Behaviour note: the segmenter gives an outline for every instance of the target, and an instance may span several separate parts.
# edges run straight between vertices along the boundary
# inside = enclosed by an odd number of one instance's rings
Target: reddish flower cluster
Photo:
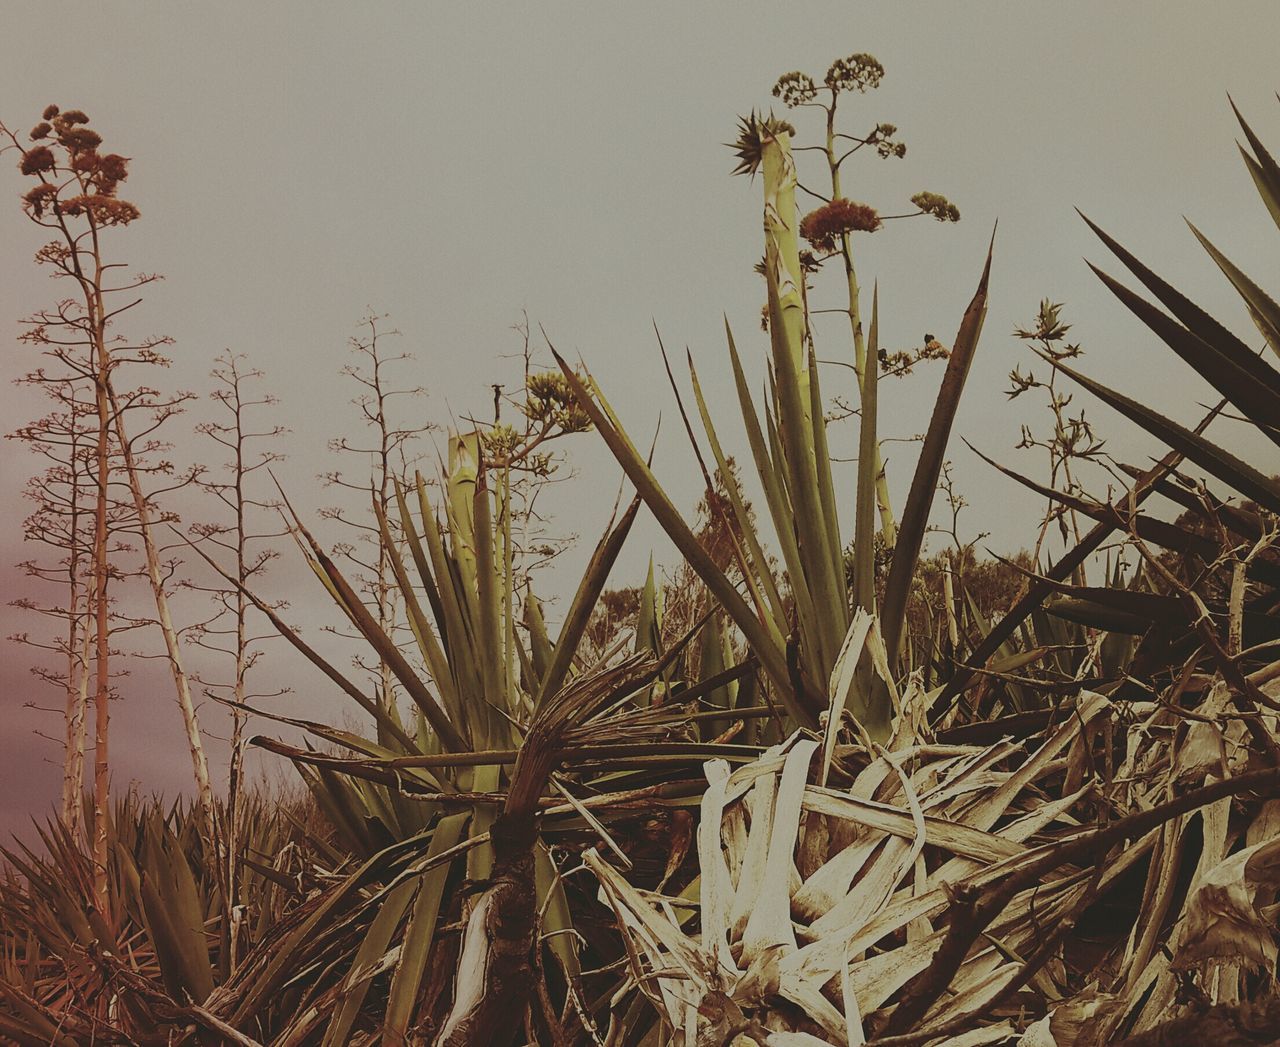
[[[836,250],[842,234],[850,232],[873,232],[881,227],[881,220],[876,211],[868,205],[838,198],[805,216],[801,221],[800,234],[813,245],[816,250],[829,253]]]
[[[114,195],[118,182],[127,179],[127,159],[117,154],[99,155],[95,150],[74,154],[71,165],[73,170],[88,176],[87,180],[100,194],[108,196]]]
[[[78,152],[88,150],[95,150],[102,142],[101,136],[87,127],[75,126],[66,126],[66,130],[59,128],[59,139],[71,152]]]
[[[99,193],[80,195],[59,201],[58,206],[62,214],[69,216],[89,215],[99,226],[125,225],[139,217],[140,213],[135,206],[125,201]]]
[[[99,180],[117,182],[127,179],[127,159],[117,154],[109,154],[100,157],[98,169]]]
[[[45,146],[38,146],[23,153],[19,166],[21,173],[25,175],[32,175],[51,170],[55,167],[55,159],[51,150]]]
[[[65,216],[88,216],[99,225],[124,225],[137,218],[139,213],[135,205],[116,199],[117,185],[128,177],[128,160],[119,154],[99,154],[102,137],[87,126],[88,116],[80,110],[61,111],[52,105],[45,109],[42,121],[31,130],[31,138],[36,141],[54,136],[54,146],[66,151],[65,165],[60,167],[52,147],[41,144],[25,152],[19,166],[23,174],[32,175],[69,171],[78,177],[61,187],[80,194],[59,199],[60,187],[44,182],[30,191],[23,198],[34,218],[40,219],[50,210]]]
[[[23,200],[31,209],[36,218],[43,217],[46,206],[50,205],[57,194],[57,187],[49,183],[41,183],[24,195]]]

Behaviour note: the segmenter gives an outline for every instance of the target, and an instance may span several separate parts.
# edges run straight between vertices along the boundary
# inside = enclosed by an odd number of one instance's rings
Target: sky
[[[1032,320],[1041,297],[1062,302],[1091,374],[1186,421],[1208,397],[1207,387],[1155,342],[1090,275],[1082,259],[1108,260],[1074,210],[1077,206],[1245,337],[1249,321],[1182,221],[1186,215],[1266,286],[1276,269],[1275,241],[1236,150],[1228,91],[1266,140],[1280,141],[1274,62],[1280,7],[1272,0],[1126,0],[919,2],[570,4],[48,3],[10,7],[0,48],[0,121],[25,130],[49,102],[85,109],[111,149],[133,158],[126,193],[143,217],[112,240],[116,257],[165,279],[149,288],[128,330],[175,339],[163,386],[207,392],[211,360],[226,348],[249,354],[279,399],[289,494],[326,543],[342,536],[315,515],[336,498],[314,478],[331,467],[328,440],[358,428],[340,372],[362,315],[384,312],[415,359],[404,382],[429,389],[414,415],[444,425],[490,404],[492,382],[517,380],[515,325],[525,313],[570,358],[582,357],[637,438],[664,420],[654,465],[669,489],[691,510],[700,485],[676,421],[654,336],[692,352],[731,449],[746,457],[724,353],[724,319],[761,376],[760,183],[729,175],[736,117],[774,103],[768,91],[780,74],[798,68],[819,78],[834,58],[869,51],[886,67],[881,89],[846,103],[847,131],[892,121],[909,147],[906,158],[848,167],[845,194],[894,214],[919,189],[945,193],[963,212],[959,225],[899,221],[858,243],[861,283],[880,285],[882,344],[906,348],[930,332],[949,344],[975,286],[992,227],[999,220],[989,314],[951,446],[958,486],[970,504],[961,527],[1001,552],[1029,545],[1039,505],[963,448],[959,437],[1031,473],[1038,465],[1013,448],[1036,409],[1005,398],[1008,371],[1031,360],[1011,330]],[[0,646],[0,836],[22,832],[57,799],[59,752],[32,732],[58,732],[58,719],[24,707],[51,699],[31,681],[23,648]],[[31,261],[41,239],[19,210],[23,179],[0,162],[0,415],[8,432],[40,412],[29,391],[10,384],[34,363],[18,322],[56,293]],[[190,768],[170,687],[154,667],[139,669],[113,713],[114,782],[172,796],[186,787]],[[596,436],[565,444],[578,479],[557,491],[558,526],[584,536],[543,583],[551,596],[568,591],[612,505],[620,474]],[[18,445],[0,447],[0,603],[24,595],[21,488],[36,464]],[[288,715],[341,719],[346,707],[318,674],[274,651],[269,674],[294,690],[275,707]],[[923,431],[940,371],[885,385],[880,416],[887,437]],[[267,584],[312,634],[326,621],[323,593],[288,550]],[[1116,454],[1138,462],[1158,449],[1082,391],[1077,398]],[[641,521],[616,572],[619,585],[640,582],[651,549],[670,567],[675,561],[652,521]],[[206,399],[170,428],[177,455],[205,456],[189,429],[211,413]],[[910,444],[891,444],[888,469],[899,505],[911,474]],[[849,353],[838,324],[816,326],[820,355]],[[35,628],[28,615],[2,606],[0,636]],[[806,113],[793,118],[802,140],[817,130]],[[831,369],[824,388],[836,395],[847,372]],[[226,745],[211,737],[211,756],[220,774]],[[186,520],[208,515],[195,504],[180,506]],[[206,722],[216,736],[222,720],[206,706]]]

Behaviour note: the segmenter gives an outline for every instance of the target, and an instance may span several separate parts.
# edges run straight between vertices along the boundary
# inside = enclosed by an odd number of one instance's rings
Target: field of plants
[[[217,419],[199,427],[214,466],[175,463],[170,441],[190,394],[165,392],[166,339],[142,334],[150,276],[123,265],[129,228],[147,209],[129,193],[147,143],[128,158],[86,112],[49,105],[30,128],[0,124],[6,156],[54,295],[24,323],[32,420],[9,428],[39,456],[27,521],[30,633],[23,637],[55,706],[63,785],[59,808],[0,858],[0,1042],[21,1045],[541,1045],[587,1047],[1264,1044],[1280,1042],[1280,456],[1280,305],[1224,244],[1190,229],[1256,326],[1235,332],[1084,214],[1109,262],[1097,281],[1129,311],[1127,337],[1149,341],[1216,391],[1197,426],[1175,422],[1152,387],[1116,389],[1096,379],[1060,304],[1046,299],[1025,328],[1007,396],[1036,406],[1018,457],[988,462],[999,483],[1031,490],[1043,508],[1005,559],[962,537],[953,432],[1000,269],[1001,230],[956,281],[972,299],[948,329],[904,349],[881,342],[880,291],[859,266],[864,244],[910,220],[943,235],[962,211],[932,188],[878,203],[850,198],[859,165],[895,164],[907,151],[894,124],[862,122],[885,70],[869,53],[777,79],[773,109],[743,115],[723,160],[757,200],[761,313],[745,331],[728,320],[715,377],[656,337],[675,425],[704,489],[696,508],[682,506],[650,445],[656,416],[625,423],[591,364],[526,321],[519,387],[494,385],[492,405],[439,431],[440,458],[417,454],[390,330],[372,313],[351,343],[361,434],[332,444],[333,482],[355,507],[306,513],[296,472],[280,468],[273,400],[252,357],[227,351],[212,371]],[[112,778],[112,706],[128,697],[137,636],[153,638],[188,743],[191,787],[185,798],[147,798]],[[576,484],[571,447],[606,447],[625,482],[574,496],[614,505],[579,578],[562,593],[541,588],[567,543],[548,502]],[[1257,195],[1238,204],[1259,239],[1280,225],[1280,165],[1245,113],[1223,102]],[[343,695],[351,714],[332,723],[281,715],[259,664],[270,647],[299,655],[308,687]],[[889,452],[879,407],[886,382],[902,382],[933,404],[926,432]],[[300,628],[268,569],[281,558],[306,565],[333,632]],[[615,569],[642,513],[656,521],[680,560],[637,581]],[[1124,461],[1092,427],[1094,413],[1160,441],[1159,459]],[[195,490],[219,509],[216,521],[193,525],[178,507]],[[249,751],[290,770],[289,787],[247,773]],[[705,394],[713,381],[737,395],[729,415]]]

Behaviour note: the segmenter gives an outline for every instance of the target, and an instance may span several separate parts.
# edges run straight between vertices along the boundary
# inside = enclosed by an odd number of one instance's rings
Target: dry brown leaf
[[[1210,870],[1190,896],[1186,908],[1186,927],[1175,954],[1174,968],[1185,970],[1215,959],[1273,970],[1277,957],[1275,927],[1263,918],[1261,907],[1272,903],[1280,883],[1280,841],[1279,837],[1239,851]]]

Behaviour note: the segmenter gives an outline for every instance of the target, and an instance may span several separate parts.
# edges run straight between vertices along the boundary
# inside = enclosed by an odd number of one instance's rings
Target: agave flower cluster
[[[526,383],[526,397],[522,410],[531,421],[548,425],[565,434],[584,432],[590,428],[590,419],[578,404],[567,381],[559,371],[547,371],[531,374]]]
[[[838,198],[805,215],[800,224],[800,235],[818,251],[829,254],[835,252],[839,248],[841,236],[853,232],[874,232],[882,227],[882,221],[875,209],[868,205]]]
[[[40,178],[40,183],[23,196],[24,203],[35,219],[43,219],[47,212],[56,217],[88,217],[97,226],[125,225],[139,217],[138,208],[116,196],[118,185],[128,177],[128,159],[116,153],[100,154],[101,136],[87,126],[89,119],[81,110],[61,111],[55,104],[44,109],[43,118],[30,132],[31,141],[40,143],[24,150],[18,167],[22,174]],[[54,147],[62,154],[60,159]]]

